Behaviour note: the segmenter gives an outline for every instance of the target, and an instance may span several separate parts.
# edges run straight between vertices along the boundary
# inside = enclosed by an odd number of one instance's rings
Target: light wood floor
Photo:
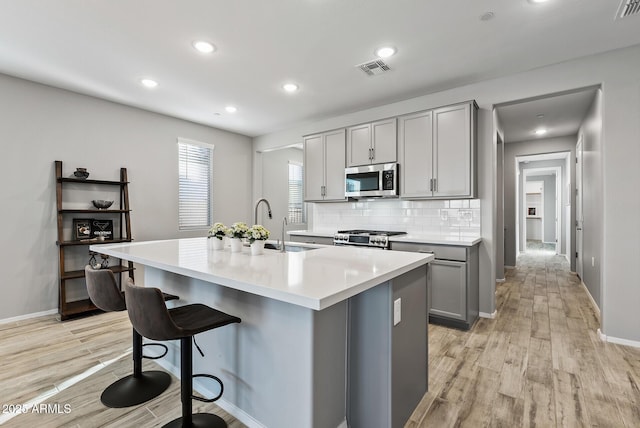
[[[466,332],[430,325],[429,338],[429,390],[405,427],[518,427],[522,426],[551,427],[557,426],[640,427],[640,350],[601,342],[596,333],[599,322],[577,278],[569,272],[567,263],[563,258],[542,250],[529,252],[518,260],[518,268],[508,272],[507,281],[497,287],[498,317],[494,320],[480,319],[470,332]],[[100,392],[114,380],[131,372],[130,347],[130,326],[126,313],[109,313],[60,323],[54,316],[0,325],[0,405],[23,404],[41,395],[52,394],[44,403],[60,405],[62,414],[26,413],[5,421],[3,427],[157,427],[180,415],[179,383],[177,379],[162,396],[144,405],[126,409],[108,409],[99,402]],[[226,419],[231,428],[245,426],[214,405],[194,401],[194,411],[214,412]],[[76,384],[66,387],[65,381],[93,368],[100,369]],[[145,369],[158,369],[155,363],[145,360]],[[115,362],[103,368],[99,365],[119,357]],[[64,414],[64,404],[70,405],[70,413]]]
[[[566,259],[542,248],[529,250],[519,258],[517,268],[509,271],[505,282],[497,285],[497,303],[498,315],[496,319],[480,319],[469,333],[429,325],[429,390],[404,428],[430,427],[640,427],[640,349],[601,342],[597,334],[599,321],[577,277],[570,273]]]
[[[158,427],[180,416],[180,380],[174,379],[169,389],[156,399],[136,407],[121,409],[110,409],[102,405],[99,398],[104,388],[119,378],[132,373],[131,348],[131,327],[126,312],[115,313],[106,313],[74,320],[60,322],[53,316],[0,325],[0,406],[23,404],[41,395],[56,394],[42,402],[46,404],[59,404],[59,413],[29,413],[18,415],[2,424],[4,414],[0,413],[0,425],[10,427],[77,427],[87,428],[102,427],[135,428]],[[231,428],[245,427],[214,404],[203,403],[193,400],[193,411],[216,413],[225,419]],[[66,389],[65,381],[108,362],[118,357],[116,361]],[[144,360],[143,366],[145,370],[162,369],[151,360]],[[69,412],[65,413],[65,405],[70,405]],[[198,354],[194,352],[194,358],[200,358]]]

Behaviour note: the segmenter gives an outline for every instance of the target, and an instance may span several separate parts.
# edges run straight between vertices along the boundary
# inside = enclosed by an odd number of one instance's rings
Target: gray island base
[[[95,246],[95,250],[144,264],[144,284],[181,296],[176,305],[203,303],[242,318],[242,323],[197,335],[196,339],[205,356],[195,352],[193,360],[194,373],[209,373],[220,377],[224,383],[224,396],[216,403],[247,426],[277,428],[390,428],[402,427],[427,390],[427,264],[432,256],[395,252],[399,259],[385,260],[383,251],[363,249],[328,247],[302,253],[265,252],[263,256],[252,256],[247,252],[228,255],[228,249],[216,254],[209,251],[204,240],[201,254],[192,251],[181,260],[168,241],[158,241],[159,248],[144,247],[144,243],[121,245]],[[158,363],[179,377],[179,343],[169,343],[170,352]],[[195,378],[194,388],[206,396],[218,395],[217,384]],[[301,295],[315,297],[304,304],[297,303]],[[327,281],[325,291],[318,294],[314,288]],[[198,246],[194,240],[175,240],[188,242],[190,250]],[[261,285],[269,290],[259,292],[254,286]],[[233,263],[240,274],[231,275]],[[285,276],[288,282],[285,286],[280,283]]]

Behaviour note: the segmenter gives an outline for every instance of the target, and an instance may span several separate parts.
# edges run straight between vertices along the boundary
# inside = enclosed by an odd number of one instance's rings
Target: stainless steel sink
[[[299,252],[313,250],[317,249],[318,248],[311,247],[292,245],[285,245],[285,251],[288,252]],[[264,249],[274,250],[278,250],[281,248],[275,244],[269,243],[265,243]]]

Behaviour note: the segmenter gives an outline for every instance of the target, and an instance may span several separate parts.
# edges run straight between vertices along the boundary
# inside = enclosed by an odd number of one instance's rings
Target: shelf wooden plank
[[[62,213],[60,214],[73,213],[92,214],[95,213],[99,214],[106,213],[127,213],[132,210],[116,209],[62,209],[57,212]]]
[[[61,278],[66,280],[84,278],[85,274],[85,270],[77,270],[71,271],[64,272]],[[121,265],[114,266],[110,266],[107,268],[115,273],[129,272],[135,270],[135,268]]]
[[[72,183],[95,184],[112,185],[123,186],[128,184],[128,181],[121,181],[105,180],[85,179],[81,179],[69,177],[58,177],[58,182]]]
[[[72,316],[94,311],[99,311],[99,309],[92,303],[90,299],[84,299],[79,301],[67,302],[65,303],[63,308],[61,308],[60,314],[61,320],[65,320]]]
[[[57,245],[62,247],[65,246],[78,246],[82,245],[101,244],[121,243],[126,242],[130,242],[133,240],[125,238],[126,239],[120,239],[108,240],[100,241],[92,239],[83,240],[65,241],[57,241]]]

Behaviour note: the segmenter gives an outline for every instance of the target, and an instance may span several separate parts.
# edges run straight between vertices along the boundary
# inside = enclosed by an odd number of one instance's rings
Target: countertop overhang
[[[365,248],[328,246],[308,251],[282,253],[278,251],[265,249],[263,255],[251,256],[249,247],[238,253],[231,253],[228,247],[220,251],[210,250],[207,238],[182,239],[115,244],[95,244],[90,246],[91,250],[114,257],[208,282],[315,310],[321,310],[426,264],[433,260],[433,255]],[[290,244],[304,246],[298,243]]]

